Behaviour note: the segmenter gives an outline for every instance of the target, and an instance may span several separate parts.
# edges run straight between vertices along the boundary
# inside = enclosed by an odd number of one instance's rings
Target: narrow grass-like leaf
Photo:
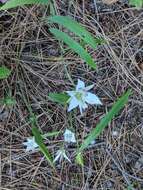
[[[8,78],[11,72],[7,67],[3,66],[1,66],[0,69],[0,79],[4,79]]]
[[[130,0],[130,4],[134,6],[136,6],[136,8],[142,8],[143,6],[143,0]]]
[[[103,41],[103,39],[99,38],[95,38],[82,26],[77,22],[71,18],[67,16],[62,16],[54,15],[56,16],[49,17],[48,20],[52,23],[56,23],[61,25],[67,28],[71,31],[77,35],[88,44],[93,48],[95,49],[97,46],[97,45],[102,43]]]
[[[81,152],[77,154],[76,159],[76,163],[82,166],[84,165],[82,153]]]
[[[30,112],[30,114],[29,121],[32,126],[32,127],[37,126],[37,119],[36,115],[32,112]],[[29,105],[29,107],[30,107],[30,106]]]
[[[60,131],[53,131],[55,132],[50,132],[43,135],[42,136],[45,140],[47,137],[51,137],[56,136],[60,134]]]
[[[48,96],[51,101],[56,102],[61,104],[66,105],[70,97],[65,93],[49,93],[49,95]]]
[[[45,5],[49,3],[49,0],[8,0],[0,9],[1,10],[5,10],[17,7],[17,6],[21,6],[31,4],[45,4]]]
[[[36,143],[39,145],[39,148],[46,158],[48,162],[49,162],[52,167],[54,167],[52,160],[52,157],[44,144],[42,138],[42,136],[39,131],[36,127],[33,127],[32,130],[32,132],[35,138]]]
[[[129,97],[130,94],[131,96],[131,90],[129,90],[116,101],[118,102],[115,102],[113,106],[109,112],[107,114],[99,123],[100,124],[97,124],[96,128],[95,128],[90,132],[88,136],[83,142],[79,149],[78,154],[82,152],[85,148],[87,148],[90,143],[97,138],[108,124],[113,118],[124,106],[127,102]]]
[[[95,69],[96,68],[96,64],[95,63],[91,57],[79,44],[65,33],[60,31],[60,30],[52,28],[51,27],[50,32],[54,35],[55,35],[57,39],[61,40],[65,43],[73,50],[83,59],[85,60],[85,61],[90,67]]]

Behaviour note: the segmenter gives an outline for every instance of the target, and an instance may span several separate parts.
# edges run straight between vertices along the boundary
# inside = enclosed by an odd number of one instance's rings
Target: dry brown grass
[[[58,14],[71,16],[82,23],[85,27],[95,35],[103,36],[107,41],[107,43],[97,48],[97,51],[89,50],[98,63],[98,71],[90,70],[72,51],[68,50],[63,54],[62,49],[63,45],[58,42],[48,31],[48,26],[39,19],[43,16],[49,15],[49,9],[38,6],[30,6],[11,10],[0,13],[0,64],[5,65],[12,69],[12,76],[7,80],[1,81],[0,86],[0,97],[3,98],[9,91],[18,103],[12,107],[0,106],[0,186],[2,190],[92,190],[125,190],[131,184],[138,190],[143,190],[143,84],[143,11],[128,6],[125,0],[124,3],[119,2],[108,6],[99,1],[59,1],[54,1],[54,6]],[[66,147],[70,153],[70,157],[73,161],[72,165],[64,161],[58,165],[56,172],[49,166],[47,162],[39,152],[31,154],[25,152],[22,142],[28,137],[32,135],[29,119],[29,112],[24,100],[30,105],[38,120],[38,127],[44,132],[56,130],[61,131],[72,125],[80,142],[107,111],[118,97],[128,88],[133,88],[133,94],[128,104],[112,122],[100,137],[95,145],[84,152],[85,164],[83,168],[79,167],[74,161],[72,153],[76,147]],[[77,82],[77,77],[83,80],[88,84],[95,83],[94,91],[100,96],[104,104],[102,108],[89,107],[82,118],[79,113],[75,114],[69,119],[65,109],[59,105],[55,104],[48,100],[47,95],[50,92],[59,92],[73,88],[73,82]],[[57,138],[52,138],[46,142],[48,147],[53,154],[60,146],[62,139],[62,135]],[[118,132],[117,136],[112,135],[114,131]]]

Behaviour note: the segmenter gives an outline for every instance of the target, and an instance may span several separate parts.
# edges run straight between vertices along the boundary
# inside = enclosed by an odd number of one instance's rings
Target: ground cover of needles
[[[143,9],[138,10],[130,6],[127,1],[120,1],[111,5],[107,5],[100,1],[89,0],[63,1],[59,0],[53,5],[58,15],[69,15],[82,24],[94,35],[100,36],[106,39],[107,43],[97,47],[97,51],[88,49],[90,53],[97,63],[97,70],[92,70],[72,51],[68,49],[64,51],[62,50],[68,47],[56,39],[48,30],[48,25],[41,21],[42,17],[50,15],[49,8],[42,6],[28,6],[0,12],[0,65],[4,65],[11,69],[12,73],[8,79],[0,81],[0,98],[2,99],[8,94],[17,101],[13,106],[0,105],[0,186],[2,190],[109,190],[124,190],[132,188],[139,190],[143,190]],[[66,145],[73,163],[68,163],[65,159],[60,163],[56,163],[56,171],[51,167],[40,152],[31,153],[25,152],[25,148],[22,143],[32,135],[28,106],[37,117],[38,126],[44,133],[52,131],[63,131],[70,126],[74,129],[76,137],[81,142],[107,112],[120,95],[122,95],[128,88],[132,88],[133,93],[124,109],[116,116],[96,141],[89,148],[84,151],[84,167],[78,166],[73,159],[73,153],[76,148],[74,145]],[[76,85],[77,79],[83,80],[87,85],[94,84],[93,92],[99,96],[102,101],[104,106],[88,106],[82,117],[79,111],[72,115],[68,114],[66,110],[63,106],[54,103],[48,99],[48,92],[60,92],[70,90],[74,88],[71,82],[71,77]],[[59,148],[60,144],[63,139],[61,135],[47,139],[45,143],[52,151],[52,156]]]

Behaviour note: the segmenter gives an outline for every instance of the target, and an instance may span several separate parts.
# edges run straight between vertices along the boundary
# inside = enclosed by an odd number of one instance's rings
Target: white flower
[[[77,82],[76,90],[74,91],[67,91],[67,92],[70,97],[69,102],[69,106],[68,111],[70,111],[75,108],[79,106],[80,111],[82,114],[83,110],[84,110],[88,107],[87,103],[92,105],[96,104],[97,105],[102,105],[102,103],[98,97],[94,94],[89,92],[87,92],[95,86],[93,85],[92,85],[85,87],[85,83],[79,79],[78,80],[78,84]]]
[[[26,152],[30,151],[34,151],[38,146],[39,145],[35,142],[35,138],[33,137],[31,138],[27,138],[27,142],[24,142],[23,145],[28,146],[26,148]]]
[[[56,154],[56,156],[53,162],[55,162],[59,160],[61,162],[63,158],[64,158],[70,162],[71,163],[70,159],[68,158],[66,154],[64,149],[60,149],[62,150],[58,150]]]
[[[114,131],[113,130],[112,135],[115,137],[119,136],[119,132],[118,131]]]
[[[92,140],[94,141],[91,141],[90,145],[95,145],[96,144],[96,140]]]
[[[64,133],[64,141],[70,143],[70,142],[75,143],[75,141],[76,143],[75,134],[68,129],[66,129]]]

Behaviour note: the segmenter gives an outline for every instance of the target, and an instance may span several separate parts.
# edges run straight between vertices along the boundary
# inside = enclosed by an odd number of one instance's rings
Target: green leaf
[[[60,30],[52,28],[51,27],[50,32],[54,35],[55,35],[57,39],[61,40],[65,43],[78,54],[81,58],[85,60],[86,62],[90,67],[95,69],[96,68],[96,64],[95,63],[92,59],[91,57],[80,45],[65,33],[60,31]]]
[[[93,48],[95,49],[96,48],[99,43],[100,45],[103,40],[103,38],[101,42],[101,38],[95,38],[82,26],[77,22],[71,18],[67,16],[60,16],[56,15],[56,16],[49,17],[48,20],[52,23],[56,23],[62,25],[67,28],[71,31],[77,35],[88,44]]]
[[[32,127],[36,126],[37,124],[37,119],[36,115],[32,112],[30,113],[29,122],[31,123]]]
[[[83,157],[81,153],[82,152],[79,152],[76,157],[76,163],[82,166],[84,165],[83,161]]]
[[[55,132],[50,132],[43,135],[41,136],[45,139],[48,137],[56,136],[60,134],[60,131],[53,131]]]
[[[49,0],[8,0],[0,9],[1,10],[6,10],[12,8],[14,8],[18,6],[22,6],[28,4],[45,4],[45,5],[49,3]]]
[[[70,97],[65,93],[49,93],[49,95],[48,96],[51,101],[56,102],[61,104],[66,105]]]
[[[100,124],[97,124],[96,128],[95,128],[90,132],[88,136],[83,142],[79,149],[78,154],[84,150],[86,148],[87,148],[90,143],[98,137],[108,124],[113,118],[124,106],[127,102],[129,97],[130,94],[131,96],[131,90],[128,90],[124,95],[117,100],[117,102],[115,102],[113,106],[109,112],[107,114],[99,123]]]
[[[143,0],[130,0],[130,4],[137,7],[138,8],[142,8],[143,4]]]
[[[0,69],[0,79],[4,79],[8,78],[11,73],[11,71],[7,68],[5,66],[1,66]]]
[[[35,138],[36,143],[38,144],[41,152],[43,153],[47,160],[49,162],[52,167],[54,167],[52,160],[52,157],[46,147],[43,142],[42,136],[39,131],[36,127],[33,127],[32,130],[32,132]]]
[[[12,97],[8,96],[4,98],[3,103],[7,106],[14,106],[16,104],[16,100]]]
[[[134,190],[134,188],[131,183],[127,188],[127,190]]]

